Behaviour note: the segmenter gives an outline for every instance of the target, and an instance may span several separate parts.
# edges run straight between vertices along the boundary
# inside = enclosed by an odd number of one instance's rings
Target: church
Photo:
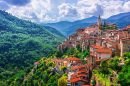
[[[113,27],[110,29],[118,29],[118,26],[114,23],[105,23],[105,20],[103,24],[101,21],[100,14],[97,21],[97,24],[93,24],[89,27],[93,28],[97,27],[101,28],[99,27]]]

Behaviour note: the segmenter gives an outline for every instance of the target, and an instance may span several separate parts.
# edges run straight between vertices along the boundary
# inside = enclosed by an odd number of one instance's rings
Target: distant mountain
[[[62,37],[65,37],[63,34],[56,29],[48,26],[43,26],[43,27],[55,35]]]
[[[124,16],[120,18],[113,22],[116,24],[117,24],[119,29],[121,29],[125,27],[126,25],[130,24],[130,15],[126,15],[128,16]]]
[[[61,33],[67,37],[71,34],[75,32],[76,29],[81,28],[87,27],[91,25],[89,24],[93,24],[97,23],[97,21],[98,17],[92,16],[93,17],[82,19],[83,20],[79,20],[72,22],[66,21],[56,22],[58,23],[54,23],[40,24],[44,26],[44,25],[52,27],[56,29],[61,32]],[[123,28],[128,24],[130,24],[129,19],[130,21],[129,14],[130,16],[130,12],[126,12],[128,13],[122,13],[112,16],[107,19],[101,19],[103,24],[104,20],[107,22],[105,23],[113,23],[117,24],[119,29]]]
[[[41,24],[41,25],[45,26],[43,25],[48,26],[55,28],[59,31],[60,31],[61,33],[62,29],[72,26],[74,24],[72,22],[64,21],[60,21],[62,22],[53,23]]]
[[[19,69],[24,69],[24,68],[34,64],[34,62],[39,60],[43,57],[46,56],[56,49],[58,45],[62,43],[64,40],[64,38],[62,37],[57,36],[50,32],[52,30],[61,35],[60,33],[56,32],[56,30],[49,28],[51,29],[47,30],[42,26],[35,23],[33,23],[29,21],[23,20],[9,14],[9,13],[0,10],[0,67],[5,69],[10,70],[12,71],[14,68]]]
[[[98,17],[94,16],[91,16],[93,17],[82,19],[83,20],[78,20],[72,23],[76,24],[87,23],[92,23],[97,22]]]
[[[55,23],[39,24],[45,26],[47,26],[55,28],[63,34],[63,35],[68,36],[68,34],[72,34],[68,31],[74,32],[76,29],[86,27],[90,24],[87,23],[92,23],[97,21],[98,17],[93,16],[93,17],[82,19],[84,20],[79,20],[72,22],[67,21],[63,21]],[[85,24],[86,24],[86,25],[85,26]],[[65,32],[66,31],[68,32]]]
[[[115,15],[112,16],[106,19],[109,20],[118,19],[124,16],[130,15],[130,12],[126,12],[128,13],[122,13]]]

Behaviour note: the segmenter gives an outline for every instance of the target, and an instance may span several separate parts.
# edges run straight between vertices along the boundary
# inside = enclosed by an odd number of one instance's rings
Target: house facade
[[[128,52],[130,52],[130,37],[128,38],[122,38],[120,41],[120,47],[121,49],[120,56],[123,56],[123,53]]]

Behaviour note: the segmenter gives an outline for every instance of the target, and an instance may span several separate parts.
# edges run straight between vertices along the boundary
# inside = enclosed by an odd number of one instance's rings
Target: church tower
[[[97,24],[99,28],[102,24],[101,20],[100,15],[99,15],[97,23]]]

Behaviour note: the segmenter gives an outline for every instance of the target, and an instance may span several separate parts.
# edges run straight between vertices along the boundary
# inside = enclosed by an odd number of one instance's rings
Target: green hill
[[[65,39],[63,38],[53,34],[44,28],[43,26],[33,23],[32,22],[20,19],[4,11],[1,11],[0,9],[0,67],[9,70],[11,70],[15,68],[19,69],[23,69],[28,66],[33,65],[34,62],[40,59],[44,56],[47,56],[51,52],[55,50],[58,45],[59,44]]]
[[[54,28],[47,26],[42,26],[45,28],[49,31],[55,35],[62,37],[65,37],[63,34]]]

